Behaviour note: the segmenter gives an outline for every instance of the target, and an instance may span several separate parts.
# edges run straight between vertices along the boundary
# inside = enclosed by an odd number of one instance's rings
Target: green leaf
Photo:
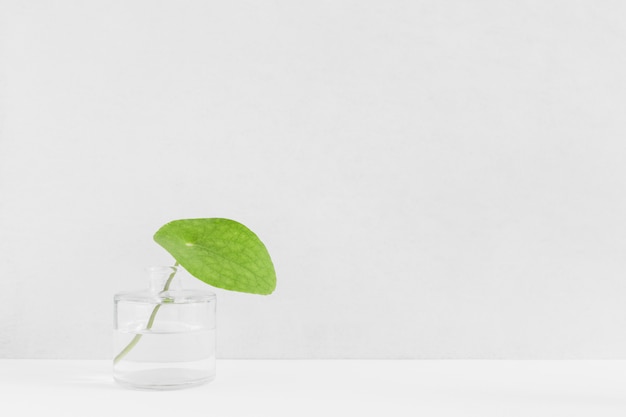
[[[175,220],[166,224],[155,233],[154,240],[169,252],[191,275],[212,286],[234,291],[266,295],[272,293],[276,285],[275,270],[267,249],[258,237],[247,227],[233,220],[217,218]]]

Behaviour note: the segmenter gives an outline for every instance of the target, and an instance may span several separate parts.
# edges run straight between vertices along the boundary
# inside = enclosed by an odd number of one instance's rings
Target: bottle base
[[[215,376],[202,371],[186,369],[170,368],[159,368],[161,369],[143,370],[123,373],[125,375],[114,375],[114,380],[122,386],[129,388],[145,390],[175,390],[198,386],[205,384],[213,380]]]

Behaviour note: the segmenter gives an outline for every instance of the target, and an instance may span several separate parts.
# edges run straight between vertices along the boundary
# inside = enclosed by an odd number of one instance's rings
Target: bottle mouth
[[[162,273],[165,274],[169,273],[176,272],[178,271],[180,267],[176,266],[151,266],[144,269],[148,272],[152,274],[153,273],[158,274]]]
[[[179,269],[177,266],[151,266],[146,269],[149,280],[149,288],[151,292],[158,293],[170,290],[176,290],[181,288],[179,275],[177,273]]]

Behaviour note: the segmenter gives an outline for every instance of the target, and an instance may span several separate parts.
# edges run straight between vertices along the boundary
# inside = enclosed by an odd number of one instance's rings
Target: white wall
[[[256,2],[180,0],[0,1],[0,262],[2,297],[0,304],[0,357],[67,358],[105,358],[111,356],[112,293],[143,286],[143,266],[171,263],[167,254],[150,238],[168,220],[195,217],[230,217],[249,225],[267,244],[278,272],[278,288],[270,298],[219,291],[219,356],[235,358],[626,358],[626,118],[625,3],[602,1],[297,1]]]

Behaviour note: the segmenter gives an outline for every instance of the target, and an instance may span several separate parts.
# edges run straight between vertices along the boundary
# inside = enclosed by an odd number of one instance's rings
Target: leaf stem
[[[126,347],[114,358],[113,363],[115,365],[129,353],[139,341],[143,334],[139,333],[140,334],[136,334]],[[162,304],[158,303],[154,308],[150,316],[146,326],[145,330],[151,329],[153,325],[156,316]],[[172,281],[177,272],[176,268],[170,275],[167,280],[162,291],[160,292],[168,291]],[[178,267],[179,263],[175,261],[174,267]]]

